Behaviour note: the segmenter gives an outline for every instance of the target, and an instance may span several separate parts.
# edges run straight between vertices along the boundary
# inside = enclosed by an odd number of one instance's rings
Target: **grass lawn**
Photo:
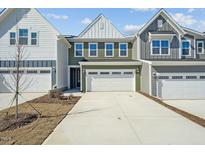
[[[0,132],[0,144],[38,144],[36,145],[42,144],[45,139],[49,136],[55,128],[63,119],[67,114],[70,111],[80,98],[81,97],[71,97],[70,99],[66,100],[62,100],[58,98],[51,98],[47,95],[40,97],[31,101],[26,102],[20,105],[19,106],[19,112],[25,114],[27,113],[32,114],[37,114],[37,112],[30,106],[32,105],[37,111],[41,113],[41,115],[40,115],[31,122],[27,124],[22,125],[21,127],[13,128],[14,129],[9,128]],[[8,109],[7,109],[0,111],[0,127],[4,125],[3,124],[7,123],[7,120],[5,123],[5,114]],[[9,112],[10,117],[13,117],[12,120],[14,119],[15,107],[12,107]]]

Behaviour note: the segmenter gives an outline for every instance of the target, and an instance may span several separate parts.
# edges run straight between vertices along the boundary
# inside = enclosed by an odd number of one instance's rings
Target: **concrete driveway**
[[[202,127],[190,121],[158,104],[142,95],[138,93],[118,93],[103,92],[99,93],[86,93],[76,105],[65,119],[61,122],[50,136],[46,140],[43,144],[205,144],[205,129]]]
[[[170,105],[180,109],[188,112],[195,115],[205,119],[205,100],[168,100],[164,101],[164,102]]]
[[[14,94],[12,93],[0,93],[0,110],[1,110],[5,109],[9,107],[12,99],[14,96]],[[23,93],[21,98],[20,96],[19,99],[19,104],[24,103],[26,101],[31,100],[38,97],[45,95],[47,93]],[[15,102],[14,102],[12,106],[15,106]]]

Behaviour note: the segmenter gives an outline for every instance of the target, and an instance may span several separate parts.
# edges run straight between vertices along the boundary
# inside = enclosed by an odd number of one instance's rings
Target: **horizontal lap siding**
[[[30,45],[30,33],[33,32],[37,32],[38,34],[38,40],[39,44],[36,46],[30,46],[32,45],[25,46],[25,49],[23,50],[26,54],[26,60],[56,60],[56,45],[57,35],[48,23],[39,15],[35,9],[14,9],[14,11],[3,20],[1,21],[0,26],[0,54],[1,60],[5,60],[12,59],[16,49],[15,46],[10,46],[10,32],[16,32],[16,26],[18,26],[18,28],[27,28],[29,32],[29,37],[28,41]]]
[[[79,65],[79,61],[86,60],[97,60],[95,59],[99,60],[108,59],[112,61],[113,60],[123,60],[121,59],[127,60],[131,60],[132,58],[132,45],[133,45],[130,41],[128,44],[128,57],[119,57],[119,43],[117,42],[114,43],[114,57],[105,57],[105,47],[104,49],[105,43],[103,42],[98,42],[98,57],[89,57],[89,48],[88,46],[89,42],[84,42],[84,57],[74,57],[74,42],[71,42],[72,47],[69,50],[69,55],[68,57],[70,66],[71,65]],[[108,42],[111,43],[113,42]]]

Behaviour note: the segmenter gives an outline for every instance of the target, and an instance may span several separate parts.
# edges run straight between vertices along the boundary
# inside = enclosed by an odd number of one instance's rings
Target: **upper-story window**
[[[31,32],[31,45],[37,45],[37,32]]]
[[[98,44],[96,43],[89,43],[89,56],[92,57],[97,57],[98,56],[98,52],[97,54],[98,50]]]
[[[16,33],[14,32],[10,32],[10,45],[15,45],[16,43]]]
[[[162,28],[163,26],[163,20],[159,19],[158,21],[157,19],[157,24],[158,28]]]
[[[74,53],[75,52],[74,56],[77,57],[83,57],[83,43],[75,43],[75,47],[74,51],[75,49]]]
[[[169,47],[169,41],[167,40],[152,40],[152,44],[151,42],[152,46],[151,44],[152,49],[151,52],[152,50],[151,54],[154,55],[169,55],[170,54],[169,51],[170,50]]]
[[[28,45],[28,29],[19,29],[19,44],[22,45]]]
[[[182,56],[190,56],[190,40],[182,40]]]
[[[127,52],[128,48],[128,44],[126,43],[119,43],[119,56],[122,57],[127,57],[128,55],[128,50]]]
[[[105,57],[113,57],[114,55],[114,51],[113,53],[114,47],[114,43],[105,43]]]
[[[197,53],[200,54],[204,54],[204,42],[202,41],[197,41]]]

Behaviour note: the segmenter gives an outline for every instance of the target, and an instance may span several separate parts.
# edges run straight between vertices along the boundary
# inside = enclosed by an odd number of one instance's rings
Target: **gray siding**
[[[144,30],[144,31],[140,36],[140,46],[141,58],[144,59],[150,60],[167,59],[178,59],[179,57],[179,41],[177,37],[175,36],[170,44],[170,56],[151,56],[150,44],[149,39],[149,32],[170,32],[175,34],[178,35],[178,34],[170,24],[161,16],[160,15],[157,19],[152,22],[148,28]],[[163,20],[163,24],[162,28],[158,29],[157,26],[157,20],[159,19]]]
[[[152,22],[148,28],[144,30],[144,31],[140,36],[140,49],[141,59],[152,60],[176,60],[180,59],[179,57],[181,50],[179,50],[180,46],[178,37],[178,34],[174,28],[161,16],[160,15],[157,19]],[[157,55],[155,56],[151,55],[151,50],[150,46],[151,42],[149,40],[149,32],[153,32],[158,33],[156,32],[163,33],[172,33],[177,35],[175,36],[174,36],[170,43],[170,55]],[[191,56],[182,56],[182,59],[193,59],[195,56],[194,57],[195,51],[194,36],[190,35],[191,34],[187,34],[181,39],[188,40],[186,39],[191,40]],[[157,26],[157,20],[159,19],[163,20],[163,24],[162,28],[159,29]],[[205,57],[204,55],[202,56],[201,54],[201,57]],[[198,58],[200,58],[199,55]]]

